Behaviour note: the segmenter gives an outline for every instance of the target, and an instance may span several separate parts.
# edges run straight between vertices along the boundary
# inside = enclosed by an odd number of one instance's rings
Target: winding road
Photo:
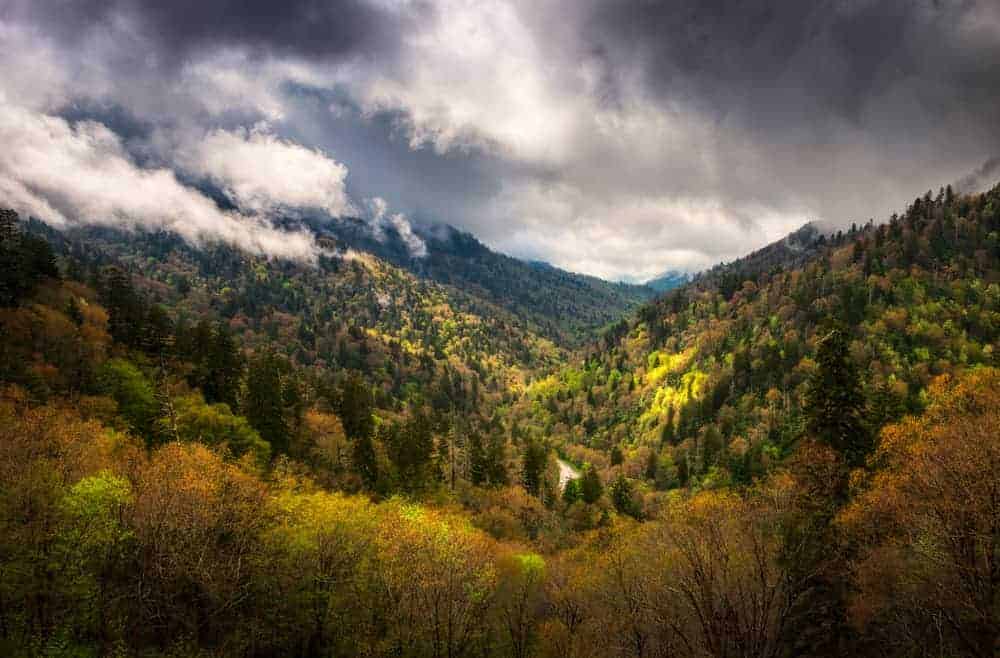
[[[557,459],[559,470],[559,486],[560,490],[564,489],[567,482],[580,477],[580,473],[569,463],[560,458]]]

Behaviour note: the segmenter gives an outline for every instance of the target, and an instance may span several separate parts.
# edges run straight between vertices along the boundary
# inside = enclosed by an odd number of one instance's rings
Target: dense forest
[[[493,254],[469,236],[450,231],[429,241],[424,261],[356,233],[361,228],[317,229],[330,254],[310,265],[257,257],[223,246],[191,247],[172,234],[79,229],[60,232],[5,209],[0,220],[0,654],[15,656],[516,656],[995,656],[1000,648],[1000,198],[999,187],[982,194],[927,193],[894,217],[828,235],[810,226],[744,259],[718,266],[652,299],[647,288],[609,284]],[[560,481],[560,462],[579,471],[575,480]]]

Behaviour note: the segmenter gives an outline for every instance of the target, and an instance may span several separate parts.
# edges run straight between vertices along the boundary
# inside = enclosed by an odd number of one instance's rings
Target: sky
[[[378,232],[390,225],[406,238],[417,258],[425,251],[416,227],[444,223],[469,231],[497,251],[611,279],[642,280],[672,269],[693,271],[743,255],[813,220],[832,227],[886,218],[923,192],[964,179],[1000,154],[1000,4],[991,0],[130,0],[0,0],[0,203],[58,226],[92,224],[172,230],[196,244],[219,239],[258,254],[310,260],[319,250],[310,234],[276,225],[277,218],[361,216]],[[996,184],[1000,168],[993,167],[978,181]]]

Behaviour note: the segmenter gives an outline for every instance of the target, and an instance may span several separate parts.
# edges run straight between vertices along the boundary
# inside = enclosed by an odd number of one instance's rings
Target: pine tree
[[[506,462],[507,458],[506,451],[506,441],[503,435],[495,431],[491,436],[486,453],[486,476],[490,484],[495,487],[500,487],[505,486],[509,483],[509,479]]]
[[[545,447],[536,440],[531,440],[526,444],[523,456],[522,473],[522,481],[525,488],[531,495],[538,496],[541,491],[541,486],[544,479],[548,460],[548,453]]]
[[[282,374],[284,370],[282,360],[272,351],[267,351],[255,360],[248,371],[246,395],[243,406],[243,412],[249,422],[271,446],[274,453],[287,453],[289,445],[290,432],[285,416]]]
[[[355,471],[359,474],[367,488],[374,489],[379,479],[377,459],[373,438],[374,433],[373,394],[357,372],[350,374],[344,382],[339,392],[336,407],[347,438],[352,442],[352,460]]]
[[[603,485],[597,472],[593,466],[588,464],[584,469],[583,473],[580,479],[581,499],[588,504],[593,504],[599,501],[603,494]]]
[[[835,328],[821,340],[817,353],[818,368],[810,380],[805,409],[808,432],[840,453],[850,466],[861,466],[871,449],[870,436],[864,425],[863,413],[865,400],[856,368],[850,357],[848,335],[841,329]]]
[[[484,449],[482,437],[477,431],[471,431],[469,438],[469,459],[470,471],[469,469],[470,480],[474,485],[481,486],[487,482],[488,477],[487,470],[488,468],[486,450]]]
[[[638,512],[632,497],[633,494],[631,482],[620,472],[612,482],[609,488],[609,493],[613,506],[620,513],[638,518]]]
[[[206,324],[203,329],[199,324],[199,329],[206,333],[209,347],[205,356],[205,378],[202,387],[206,400],[210,402],[220,402],[228,404],[232,410],[236,410],[239,390],[244,367],[243,358],[227,325],[221,322],[210,332]]]
[[[424,409],[416,409],[409,420],[395,427],[387,433],[385,442],[389,451],[389,455],[395,466],[401,482],[406,489],[419,490],[427,484],[435,448],[431,419]]]
[[[353,440],[352,451],[352,460],[355,471],[359,474],[367,489],[374,489],[378,480],[377,458],[373,440],[370,434],[366,434],[358,437]]]
[[[348,376],[341,389],[337,406],[346,436],[353,441],[363,437],[370,437],[374,434],[373,401],[372,393],[359,374],[355,372]]]

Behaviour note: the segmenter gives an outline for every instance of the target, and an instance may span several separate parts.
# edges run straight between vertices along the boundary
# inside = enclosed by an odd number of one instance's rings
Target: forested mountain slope
[[[417,235],[424,241],[426,253],[414,257],[411,249],[390,226],[381,231],[381,239],[376,239],[368,223],[347,217],[336,222],[312,223],[312,227],[318,234],[333,237],[339,246],[366,251],[417,275],[455,288],[504,308],[516,315],[533,331],[563,345],[579,345],[591,339],[598,330],[631,312],[655,294],[654,290],[645,286],[608,282],[597,278],[570,272],[544,264],[530,263],[492,251],[470,234],[445,225],[417,230]]]
[[[1000,187],[979,196],[922,196],[900,217],[827,238],[807,228],[796,237],[706,274],[640,309],[575,356],[536,331],[535,322],[477,288],[425,279],[376,255],[352,252],[311,265],[266,260],[222,247],[193,249],[171,235],[82,230],[58,233],[4,210],[0,222],[0,653],[19,657],[124,655],[141,657],[528,656],[992,656],[1000,640],[1000,586],[996,577],[1000,476]],[[556,452],[578,464],[582,476],[559,489]]]
[[[578,460],[609,466],[623,459],[629,476],[652,487],[713,487],[747,483],[771,469],[793,450],[804,428],[809,381],[817,369],[817,346],[832,328],[839,328],[844,348],[864,381],[866,433],[873,437],[882,424],[924,408],[928,383],[936,376],[976,365],[997,365],[1000,332],[1000,188],[974,197],[955,197],[950,189],[916,199],[906,212],[878,226],[870,224],[826,237],[809,225],[780,242],[733,263],[716,267],[641,309],[634,319],[617,325],[575,365],[533,383],[521,412],[527,426],[542,436],[550,436]]]

